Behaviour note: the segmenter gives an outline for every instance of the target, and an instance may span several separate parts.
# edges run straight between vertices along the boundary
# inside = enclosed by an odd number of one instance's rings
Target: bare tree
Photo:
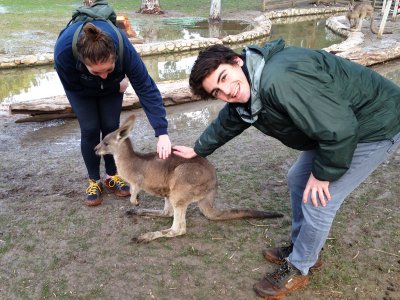
[[[220,22],[221,20],[221,0],[211,0],[210,14],[209,19],[211,23]]]
[[[163,14],[163,12],[161,9],[159,2],[159,0],[141,0],[141,6],[139,11],[137,12],[144,14]]]

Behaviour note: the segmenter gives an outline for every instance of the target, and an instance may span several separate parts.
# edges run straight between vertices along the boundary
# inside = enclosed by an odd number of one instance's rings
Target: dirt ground
[[[291,213],[286,183],[286,171],[298,154],[251,128],[209,157],[216,166],[219,180],[219,194],[216,202],[219,207],[250,207],[284,213],[284,219],[214,222],[206,220],[194,205],[189,208],[187,216],[187,234],[178,238],[157,240],[147,244],[134,244],[131,239],[141,233],[171,226],[171,219],[129,217],[124,213],[130,206],[128,199],[117,199],[113,194],[105,194],[103,205],[93,208],[85,207],[82,202],[86,185],[86,176],[79,148],[79,128],[76,120],[16,124],[13,117],[1,117],[0,122],[1,164],[2,180],[0,184],[0,299],[47,299],[52,298],[75,299],[257,299],[251,287],[265,272],[274,270],[274,266],[264,261],[260,252],[267,246],[286,243],[289,238]],[[309,286],[293,295],[288,299],[400,299],[400,271],[399,184],[400,150],[392,159],[382,166],[348,198],[337,217],[324,250],[325,268],[313,276]],[[187,104],[168,108],[171,139],[176,144],[191,145],[209,121],[213,119],[222,105],[217,100]],[[146,152],[155,149],[155,139],[142,110],[137,110],[138,121],[132,137],[137,150]],[[164,201],[141,193],[141,206],[151,208],[162,208]],[[133,112],[123,112],[122,119]]]
[[[285,213],[284,219],[215,222],[205,219],[194,205],[189,207],[187,215],[187,234],[173,239],[160,239],[147,244],[136,244],[130,240],[141,233],[171,226],[171,219],[129,217],[124,213],[130,206],[129,200],[106,193],[101,207],[89,208],[82,204],[87,181],[79,146],[79,127],[76,120],[62,120],[39,123],[15,124],[17,117],[0,116],[0,162],[1,170],[0,197],[0,299],[249,299],[257,299],[251,286],[276,267],[262,259],[262,248],[289,242],[291,212],[286,183],[286,172],[299,153],[251,128],[208,157],[216,165],[219,181],[219,194],[216,201],[218,207],[248,207]],[[288,299],[400,299],[400,253],[399,198],[400,148],[390,160],[378,168],[346,201],[336,218],[323,252],[324,268],[313,275],[309,286],[291,295]],[[167,108],[171,139],[174,144],[192,145],[207,124],[216,116],[222,104],[216,100],[186,104]],[[156,141],[143,111],[137,110],[122,113],[122,120],[133,112],[138,116],[137,124],[132,136],[136,150],[145,152],[154,150]],[[163,200],[141,193],[141,206],[149,208],[162,208]]]

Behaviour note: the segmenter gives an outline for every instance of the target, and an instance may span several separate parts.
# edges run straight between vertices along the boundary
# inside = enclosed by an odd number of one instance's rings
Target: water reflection
[[[0,86],[0,102],[3,108],[12,103],[60,95],[64,94],[61,84],[52,66],[47,67],[6,70],[0,70],[0,79],[2,83]],[[288,45],[317,48],[322,48],[341,41],[341,38],[331,33],[325,26],[325,20],[317,19],[291,24],[278,24],[273,26],[272,35],[262,40],[258,40],[258,44],[262,44],[267,41],[282,37],[285,39]],[[144,62],[148,68],[149,72],[156,82],[186,79],[197,55],[197,51],[193,53],[144,57]],[[224,30],[228,33],[231,29],[228,22]],[[194,25],[203,24],[199,20],[195,20]],[[187,29],[188,34],[194,34],[196,30],[191,31]],[[245,45],[237,45],[236,48],[241,48]],[[147,20],[147,26],[150,27]]]
[[[226,20],[221,23],[220,26],[216,26],[210,27],[207,19],[188,17],[186,18],[176,18],[156,19],[152,20],[146,19],[135,19],[131,21],[133,27],[137,33],[139,38],[143,39],[144,43],[163,41],[182,39],[192,39],[202,37],[208,38],[211,37],[220,38],[232,34],[236,34],[240,32],[246,31],[251,29],[250,24],[246,22],[233,20]]]
[[[63,93],[62,85],[57,75],[52,66],[47,66],[39,68],[13,69],[4,70],[0,71],[0,80],[1,84],[0,89],[0,99],[3,99],[4,103],[11,103],[60,95]]]
[[[327,47],[333,44],[339,43],[343,41],[342,37],[337,35],[325,26],[325,19],[316,19],[312,20],[300,22],[290,24],[285,23],[279,24],[275,24],[272,26],[271,39],[279,37],[283,37],[288,45],[293,45],[302,47],[307,48],[315,48],[319,49]]]

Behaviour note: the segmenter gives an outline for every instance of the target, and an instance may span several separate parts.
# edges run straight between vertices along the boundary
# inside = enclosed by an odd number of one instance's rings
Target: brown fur
[[[370,18],[370,29],[372,33],[377,34],[378,34],[378,30],[375,28],[374,23],[374,9],[372,5],[368,3],[366,3],[360,2],[362,3],[357,3],[354,7],[350,7],[349,11],[346,16],[350,24],[350,31],[361,31],[362,23],[365,18],[368,17]],[[387,31],[382,32],[387,34],[393,32]]]
[[[137,194],[141,190],[154,195],[165,197],[164,210],[157,210],[133,208],[126,213],[144,216],[173,217],[173,224],[169,229],[145,233],[135,239],[139,242],[147,242],[162,237],[171,237],[186,234],[186,210],[189,204],[197,202],[201,212],[210,220],[220,220],[250,218],[273,218],[282,217],[282,214],[246,209],[220,210],[214,207],[214,201],[217,191],[217,180],[215,168],[207,159],[199,156],[191,159],[185,159],[173,154],[166,160],[159,159],[157,153],[140,154],[134,151],[129,135],[134,126],[135,116],[131,115],[119,129],[107,135],[95,149],[97,155],[113,154],[116,163],[118,174],[130,184],[131,203],[137,205]]]

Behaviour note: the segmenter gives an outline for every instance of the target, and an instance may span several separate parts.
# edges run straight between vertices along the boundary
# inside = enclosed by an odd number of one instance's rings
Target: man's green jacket
[[[222,109],[217,118],[206,129],[196,142],[194,149],[199,156],[207,156],[250,126],[254,126],[265,134],[276,138],[289,147],[300,150],[316,150],[312,171],[313,175],[320,180],[334,181],[340,178],[348,169],[357,144],[382,140],[389,140],[400,131],[400,87],[368,68],[321,50],[292,47],[285,47],[284,40],[277,40],[266,44],[263,48],[256,46],[249,46],[242,53],[248,73],[251,89],[251,98],[247,104],[228,104]]]

